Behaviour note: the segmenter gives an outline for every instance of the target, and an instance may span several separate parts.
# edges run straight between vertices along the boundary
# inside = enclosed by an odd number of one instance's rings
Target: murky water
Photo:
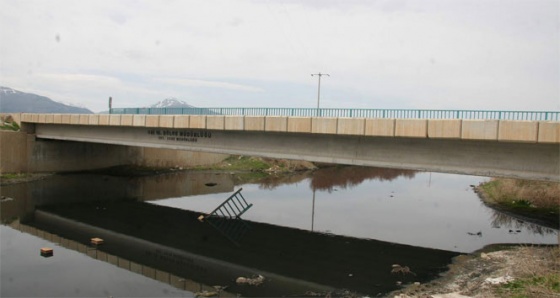
[[[193,297],[195,292],[216,291],[214,285],[226,286],[219,296],[296,296],[331,293],[335,296],[350,292],[362,295],[376,296],[398,288],[397,283],[423,282],[437,276],[456,254],[473,252],[489,244],[506,243],[557,244],[558,231],[523,222],[493,211],[482,204],[471,187],[488,178],[445,174],[355,167],[343,167],[262,180],[257,183],[236,184],[236,177],[226,173],[177,173],[152,177],[128,178],[97,175],[63,175],[36,182],[2,187],[2,195],[11,198],[1,201],[0,252],[1,296],[96,296]],[[242,215],[243,220],[224,221],[222,226],[197,220],[199,215],[210,212],[241,187],[243,197],[253,206]],[[260,286],[235,284],[236,277],[256,277],[259,273],[266,278]],[[39,255],[39,249],[46,246],[54,248],[54,256],[46,258]],[[103,237],[105,244],[98,246],[90,244],[91,237]],[[395,270],[394,263],[409,268],[410,272]]]

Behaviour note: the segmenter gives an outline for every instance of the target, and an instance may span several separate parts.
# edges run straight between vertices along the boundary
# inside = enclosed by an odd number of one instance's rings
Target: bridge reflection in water
[[[158,280],[167,276],[169,284],[185,288],[178,280],[191,280],[198,284],[229,286],[226,291],[246,296],[273,296],[302,295],[307,292],[324,293],[345,289],[358,293],[375,295],[397,289],[397,283],[423,282],[437,276],[457,253],[372,240],[368,240],[313,232],[253,222],[249,222],[251,228],[236,246],[210,225],[197,221],[198,213],[133,201],[105,201],[79,204],[74,203],[39,207],[35,212],[34,219],[26,225],[87,245],[92,237],[102,237],[106,242],[96,250],[96,254],[104,254],[124,259],[122,268],[130,261],[129,270],[148,275],[139,268],[154,268]],[[256,287],[236,285],[235,279],[240,276],[250,276],[260,274],[266,277],[266,283]],[[408,266],[413,273],[391,273],[394,264]]]

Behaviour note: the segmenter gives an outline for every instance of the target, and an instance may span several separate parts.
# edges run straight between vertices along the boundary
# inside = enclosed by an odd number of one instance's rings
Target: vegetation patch
[[[511,179],[495,178],[487,182],[483,183],[477,187],[477,191],[485,202],[491,206],[514,215],[518,215],[527,219],[534,219],[554,228],[558,228],[559,224],[560,208],[560,183],[554,182],[535,181]]]
[[[5,130],[18,131],[20,130],[20,126],[14,121],[11,115],[1,115],[0,118],[0,130]]]
[[[6,180],[13,179],[18,179],[27,178],[28,174],[24,173],[3,173],[5,174],[0,174],[0,179],[4,180],[5,178]]]
[[[18,131],[20,130],[20,126],[15,122],[8,123],[6,122],[0,125],[0,130],[7,130],[14,131]]]

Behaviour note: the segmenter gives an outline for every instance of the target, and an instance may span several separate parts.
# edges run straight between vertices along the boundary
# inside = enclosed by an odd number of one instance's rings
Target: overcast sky
[[[108,97],[113,96],[113,107],[143,107],[172,96],[198,107],[317,107],[317,79],[312,73],[329,73],[321,79],[321,108],[391,108],[531,110],[560,110],[560,0],[467,0],[417,1],[395,0],[362,1],[354,0],[215,1],[85,0],[0,0],[0,85],[86,107],[96,112],[106,110]]]

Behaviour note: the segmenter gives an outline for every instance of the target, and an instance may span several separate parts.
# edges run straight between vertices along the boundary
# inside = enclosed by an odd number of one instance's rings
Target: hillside
[[[76,107],[57,102],[47,97],[23,92],[6,87],[0,86],[0,112],[3,113],[22,112],[27,113],[64,113],[87,114],[92,114],[93,112],[86,108]]]

